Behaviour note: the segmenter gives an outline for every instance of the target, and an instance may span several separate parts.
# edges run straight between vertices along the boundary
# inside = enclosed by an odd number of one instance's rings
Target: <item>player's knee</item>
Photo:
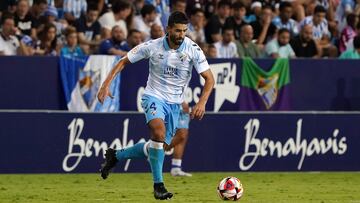
[[[158,141],[164,141],[165,139],[165,130],[161,128],[155,128],[151,130],[151,139]]]

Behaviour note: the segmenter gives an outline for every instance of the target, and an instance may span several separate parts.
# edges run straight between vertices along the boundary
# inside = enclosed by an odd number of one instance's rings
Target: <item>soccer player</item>
[[[189,112],[189,107],[187,103],[183,101],[182,106],[180,113],[177,129],[176,133],[170,144],[165,149],[165,151],[170,151],[173,147],[173,150],[174,148],[172,161],[170,174],[173,176],[183,176],[190,177],[193,175],[192,174],[184,172],[181,167],[183,154],[184,152],[188,137],[189,132],[188,128],[189,128],[190,117]]]
[[[98,94],[99,101],[103,103],[107,96],[112,97],[109,87],[112,81],[119,72],[123,69],[126,64],[133,63],[145,58],[149,58],[149,75],[146,88],[142,100],[142,106],[144,110],[147,124],[150,131],[150,140],[148,144],[144,143],[138,143],[131,147],[121,150],[107,149],[105,155],[105,161],[100,171],[103,179],[107,178],[111,169],[115,166],[118,161],[137,158],[148,158],[151,167],[154,185],[154,198],[163,200],[172,198],[173,194],[167,191],[164,185],[162,173],[164,157],[164,148],[171,143],[172,137],[175,133],[179,116],[181,103],[184,101],[184,90],[186,89],[191,78],[192,68],[195,67],[196,71],[204,78],[205,82],[203,90],[199,100],[190,113],[190,117],[201,120],[204,116],[206,103],[214,85],[214,79],[204,54],[198,45],[185,36],[187,30],[188,20],[184,13],[176,11],[169,16],[167,30],[167,34],[163,37],[140,44],[127,53],[111,71],[102,85]]]

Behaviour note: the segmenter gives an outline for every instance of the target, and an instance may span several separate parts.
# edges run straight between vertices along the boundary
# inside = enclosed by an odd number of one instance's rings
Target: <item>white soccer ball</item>
[[[219,184],[217,188],[217,190],[219,197],[223,200],[229,200],[236,201],[240,199],[242,197],[244,189],[239,179],[235,177],[227,177],[223,179],[222,179]]]

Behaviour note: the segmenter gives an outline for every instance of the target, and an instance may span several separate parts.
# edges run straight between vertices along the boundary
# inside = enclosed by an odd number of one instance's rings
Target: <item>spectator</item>
[[[190,16],[193,10],[196,9],[201,9],[204,13],[204,18],[205,16],[205,4],[206,0],[188,0],[186,1],[188,6],[186,8],[186,13],[189,17]]]
[[[233,28],[236,41],[240,39],[241,31],[240,31],[242,26],[246,24],[246,23],[244,20],[244,18],[246,14],[246,9],[245,5],[241,2],[238,1],[232,4],[233,13],[234,14],[226,19],[224,27],[229,27]]]
[[[215,44],[210,44],[208,47],[207,52],[205,53],[207,53],[206,57],[209,58],[217,58],[217,48],[213,45]]]
[[[74,24],[76,20],[80,18],[87,10],[87,1],[85,0],[64,0],[63,5],[64,14],[64,18],[68,21],[69,24]]]
[[[115,25],[119,26],[120,30],[121,29],[125,36],[126,39],[128,31],[127,29],[126,20],[131,13],[131,4],[123,0],[119,0],[114,3],[112,7],[112,11],[106,13],[99,18],[99,22],[102,28],[102,38],[106,39],[111,37],[112,30]]]
[[[171,12],[179,11],[184,13],[186,12],[187,0],[171,0]],[[168,19],[170,15],[170,11],[167,9],[167,5],[165,6],[163,6],[161,10],[161,22],[163,26],[163,28],[166,28],[167,26]],[[164,0],[160,2],[167,2],[169,1]]]
[[[300,24],[301,28],[302,27],[305,25],[309,24],[313,25],[313,36],[315,40],[320,40],[324,38],[330,38],[330,34],[328,28],[328,24],[326,18],[326,11],[324,7],[320,6],[316,6],[314,12],[315,13],[311,16],[306,17]]]
[[[5,10],[3,10],[7,12],[5,13],[8,13],[15,14],[17,7],[17,0],[8,0],[7,2],[7,6]],[[5,0],[1,0],[3,1]]]
[[[202,10],[198,8],[194,8],[191,13],[190,18],[190,22],[188,26],[187,35],[187,36],[198,44],[201,43],[205,43],[205,39],[204,26],[205,23],[204,14],[203,10]]]
[[[85,16],[80,18],[76,23],[76,27],[78,34],[79,42],[82,47],[85,47],[86,50],[89,50],[90,47],[93,47],[94,49],[100,44],[101,40],[101,28],[100,24],[97,20],[99,16],[99,12],[96,5],[92,4],[89,4],[89,6]]]
[[[227,17],[229,17],[230,13],[230,9],[231,5],[229,1],[225,0],[221,0],[218,4],[217,15],[213,15],[209,20],[206,26],[205,27],[205,35],[207,43],[212,43],[217,42],[221,40],[221,31]]]
[[[31,16],[29,12],[29,5],[28,0],[19,0],[17,3],[17,9],[15,13],[15,24],[18,30],[18,34],[23,35],[27,35],[33,37],[31,38],[36,38],[36,34],[35,23],[34,24],[33,19]]]
[[[116,55],[123,56],[127,54],[127,52],[123,50],[121,45],[125,38],[125,35],[123,31],[120,27],[121,26],[116,25],[112,30],[111,33],[112,37],[109,39],[104,40],[100,45],[99,50],[99,54],[108,55]]]
[[[326,12],[325,8],[319,5],[315,7],[314,14],[311,16],[306,17],[300,24],[301,28],[305,25],[309,24],[313,26],[313,38],[319,47],[320,51],[321,49],[322,56],[326,56],[335,57],[337,56],[337,51],[336,47],[331,44],[330,41],[330,33],[328,29],[328,24],[326,18],[325,20]]]
[[[49,23],[45,25],[43,30],[39,34],[39,39],[36,43],[34,47],[34,55],[54,56],[58,55],[58,52],[60,48],[60,46],[58,45],[56,33],[56,26],[53,24]]]
[[[251,11],[252,14],[251,14],[247,16],[245,16],[245,19],[247,23],[249,23],[253,22],[257,20],[261,17],[262,9],[262,4],[260,2],[256,1],[254,1],[251,5],[250,7]]]
[[[176,11],[180,11],[181,12],[186,13],[187,1],[185,0],[173,0],[172,3],[172,12]]]
[[[354,49],[353,42],[354,38],[351,38],[346,44],[346,51],[349,50],[350,50]],[[356,31],[356,36],[360,36],[360,21],[358,24],[357,22]]]
[[[35,23],[40,21],[40,17],[43,15],[46,10],[48,6],[47,4],[47,0],[34,0],[30,12]],[[38,26],[37,24],[36,26]]]
[[[293,12],[291,3],[285,1],[281,3],[279,8],[280,12],[280,15],[274,18],[273,23],[277,28],[277,29],[286,28],[290,31],[292,37],[299,35],[298,24],[295,20],[291,19]]]
[[[159,17],[155,10],[155,7],[152,5],[145,5],[141,10],[141,16],[135,16],[134,21],[134,28],[138,30],[142,33],[142,37],[143,41],[147,41],[150,40],[151,36],[150,37],[151,26],[154,24],[162,25]]]
[[[126,41],[123,42],[120,49],[127,52],[131,50],[133,48],[141,43],[142,43],[142,34],[139,30],[133,29],[132,28],[129,32],[128,36]]]
[[[360,59],[360,36],[356,36],[353,40],[353,43],[354,49],[349,50],[344,52],[340,55],[340,59]]]
[[[141,15],[141,10],[145,4],[145,1],[143,0],[134,0],[134,12],[135,16],[140,15]]]
[[[64,36],[62,34],[66,27],[68,26],[67,21],[64,20],[63,23],[57,21],[58,17],[58,13],[56,8],[52,6],[48,6],[48,7],[41,19],[42,23],[38,26],[37,31],[38,33],[42,31],[43,30],[45,25],[50,23],[55,25],[56,29],[56,35],[58,39],[60,39]]]
[[[248,57],[255,58],[259,58],[260,56],[260,51],[258,47],[255,43],[252,42],[253,36],[253,28],[249,25],[244,25],[241,27],[240,34],[241,32],[239,41],[236,42],[238,54],[240,58]]]
[[[289,43],[290,39],[290,32],[289,30],[285,28],[281,28],[278,32],[278,34],[277,39],[274,39],[267,43],[265,47],[265,53],[268,57],[277,58],[291,58],[295,57],[295,53]]]
[[[233,58],[238,57],[237,49],[236,44],[232,41],[234,38],[234,32],[232,28],[224,28],[222,31],[222,40],[215,43],[214,44],[215,48],[216,46],[217,54],[217,58]]]
[[[296,57],[301,57],[310,58],[310,57],[314,58],[318,58],[321,56],[317,46],[314,40],[313,39],[313,26],[309,24],[308,25],[304,25],[304,26],[301,30],[300,35],[297,36],[290,41],[291,46],[293,49],[295,53]]]
[[[347,47],[346,46],[348,42],[356,36],[356,33],[355,28],[358,21],[358,18],[354,13],[350,14],[346,17],[347,25],[341,33],[339,48],[340,53],[345,51]]]
[[[161,37],[164,36],[164,32],[161,26],[156,24],[153,24],[151,28],[150,35],[151,33],[151,39],[156,39]]]
[[[14,34],[15,26],[14,16],[12,14],[8,13],[4,13],[1,19],[1,29],[2,27],[0,34],[0,55],[29,55],[29,54],[26,48],[22,42],[20,42]]]
[[[337,6],[336,11],[336,18],[335,16],[337,23],[338,21],[338,27],[339,31],[341,31],[345,28],[346,24],[346,16],[353,12],[355,8],[355,1],[353,0],[340,0],[340,4]]]
[[[261,15],[259,19],[255,21],[250,24],[253,28],[254,32],[254,39],[256,39],[256,43],[260,45],[265,44],[269,41],[272,40],[276,32],[276,26],[271,22],[272,18],[272,8],[268,6],[263,6],[262,9]]]
[[[70,26],[66,28],[65,33],[66,41],[66,45],[63,46],[60,52],[60,55],[73,56],[83,56],[85,55],[83,51],[78,44],[78,39],[77,32],[75,27]]]
[[[1,0],[0,3],[0,18],[2,14],[2,12],[9,13],[14,13],[16,8],[16,0]]]

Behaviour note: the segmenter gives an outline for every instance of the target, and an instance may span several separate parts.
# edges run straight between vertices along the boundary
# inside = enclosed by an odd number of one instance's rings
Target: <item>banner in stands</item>
[[[103,104],[98,101],[97,96],[98,91],[108,74],[117,62],[119,61],[120,57],[114,56],[91,55],[91,56],[78,57],[64,56],[60,56],[60,70],[64,92],[68,110],[74,112],[114,112],[119,111],[120,85],[120,75],[117,75],[110,87],[114,99],[106,98]]]
[[[190,125],[190,136],[183,160],[183,168],[188,171],[355,171],[360,170],[360,160],[358,156],[360,152],[360,113],[346,114],[339,113],[335,114],[325,113],[318,114],[312,113],[303,114],[297,113],[286,114],[282,113],[252,114],[220,114],[209,114],[201,121],[192,121]],[[0,147],[0,173],[60,173],[97,172],[102,162],[104,150],[110,147],[120,148],[132,146],[136,142],[144,142],[148,137],[148,130],[144,122],[144,116],[139,113],[132,114],[88,113],[66,113],[44,112],[40,113],[24,112],[0,112],[0,119],[1,126],[0,131],[1,138]],[[145,172],[150,170],[146,160],[130,160],[118,163],[116,172]],[[165,171],[169,170],[171,156],[167,156],[165,163]]]

